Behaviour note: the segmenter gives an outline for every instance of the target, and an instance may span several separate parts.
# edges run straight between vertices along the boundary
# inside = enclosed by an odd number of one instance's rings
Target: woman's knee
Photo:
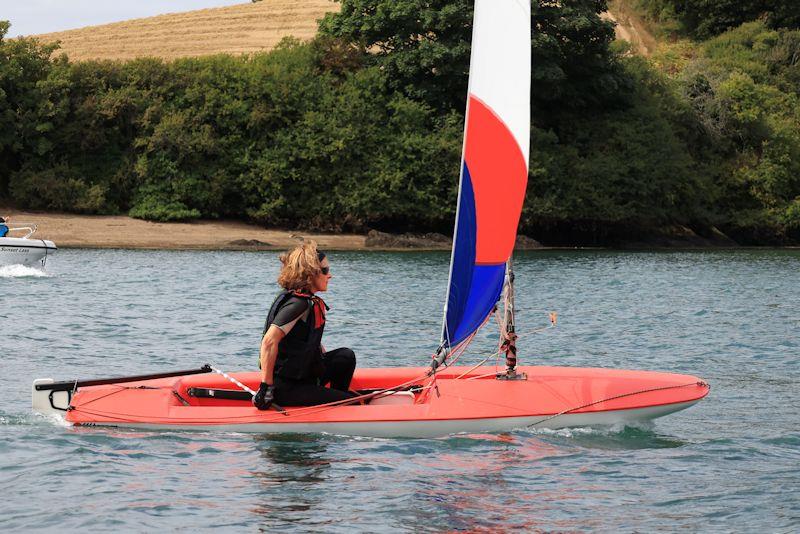
[[[356,357],[354,351],[350,349],[345,347],[346,348],[340,348],[332,351],[332,355],[335,360],[343,365],[348,364],[355,365],[356,361]]]
[[[348,348],[343,348],[342,352],[343,356],[346,360],[351,361],[354,363],[356,362],[356,358],[355,354],[353,350]]]

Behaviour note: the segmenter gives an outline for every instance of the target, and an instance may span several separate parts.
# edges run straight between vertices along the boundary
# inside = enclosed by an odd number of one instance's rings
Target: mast
[[[503,314],[500,333],[501,337],[501,344],[500,351],[505,353],[506,359],[506,368],[505,372],[497,375],[497,379],[514,380],[523,380],[527,379],[526,373],[519,373],[516,371],[517,359],[517,349],[516,344],[517,336],[515,326],[514,293],[514,282],[513,259],[509,258],[506,267],[506,274],[503,292]]]

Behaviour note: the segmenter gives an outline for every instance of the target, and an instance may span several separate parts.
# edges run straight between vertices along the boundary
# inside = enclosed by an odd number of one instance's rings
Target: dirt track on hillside
[[[627,4],[626,0],[612,0],[609,4],[609,11],[602,13],[601,18],[612,21],[616,23],[615,32],[616,39],[626,41],[630,43],[635,54],[648,57],[654,52],[657,46],[657,41],[649,32],[640,18]]]

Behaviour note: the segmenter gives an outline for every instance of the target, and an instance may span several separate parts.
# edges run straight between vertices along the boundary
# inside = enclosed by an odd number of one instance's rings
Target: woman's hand
[[[268,410],[272,404],[274,399],[274,386],[268,384],[264,382],[261,382],[259,389],[253,399],[253,403],[256,408],[260,410]]]

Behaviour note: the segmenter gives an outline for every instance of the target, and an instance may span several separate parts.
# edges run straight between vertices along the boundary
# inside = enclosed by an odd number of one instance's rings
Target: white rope
[[[556,414],[547,417],[529,425],[529,427],[533,427],[549,421],[566,414],[605,402],[651,392],[688,387],[693,385],[711,387],[705,382],[700,380],[693,382],[684,384],[667,386],[654,387],[617,395],[594,401],[578,406],[564,410]]]
[[[472,372],[474,370],[483,365],[490,359],[495,356],[499,357],[501,353],[498,351],[491,354],[481,361],[460,375],[454,378],[456,379],[460,379]]]
[[[256,392],[246,386],[234,378],[222,371],[212,366],[211,365],[211,369],[215,372],[221,375],[228,380],[238,386],[243,390],[249,393],[254,396],[256,395]]]

